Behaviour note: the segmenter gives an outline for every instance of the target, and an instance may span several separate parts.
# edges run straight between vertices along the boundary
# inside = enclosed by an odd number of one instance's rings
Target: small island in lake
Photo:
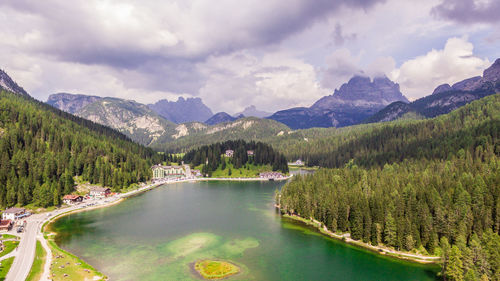
[[[240,272],[240,268],[233,264],[228,262],[216,260],[199,260],[194,265],[194,269],[205,279],[213,280],[216,279],[222,279],[231,276]]]

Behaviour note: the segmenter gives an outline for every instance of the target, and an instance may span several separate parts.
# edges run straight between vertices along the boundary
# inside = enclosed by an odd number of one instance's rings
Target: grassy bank
[[[14,250],[19,245],[19,241],[4,241],[4,249],[1,253],[0,251],[0,257],[2,257],[8,254]]]
[[[44,237],[52,253],[52,263],[50,267],[50,276],[54,281],[65,280],[79,281],[94,280],[107,280],[106,276],[98,271],[80,258],[62,249],[55,243],[54,238],[57,235],[51,231],[51,224],[60,218],[74,212],[78,212],[83,210],[76,210],[70,211],[61,214],[44,223],[42,229]]]
[[[228,158],[224,157],[224,161],[226,161],[225,169],[221,169],[223,165],[219,165],[219,166],[216,170],[212,172],[211,177],[216,178],[253,178],[258,177],[261,172],[265,172],[272,171],[272,167],[269,165],[259,165],[259,166],[249,163],[240,168],[236,169],[232,163],[231,164]],[[201,171],[203,164],[194,168]]]
[[[428,256],[417,253],[412,253],[397,251],[393,249],[381,246],[374,246],[370,244],[355,240],[351,239],[347,233],[340,234],[338,233],[334,233],[325,228],[320,222],[309,219],[306,219],[299,216],[292,216],[284,213],[283,217],[299,221],[315,228],[321,233],[327,236],[346,243],[369,251],[375,253],[385,256],[402,260],[409,261],[422,264],[437,264],[442,260],[438,257],[432,256]]]
[[[37,241],[36,244],[35,259],[34,259],[32,267],[26,281],[36,281],[40,280],[45,262],[46,258],[46,252],[39,241]]]
[[[50,234],[44,234],[45,239],[48,241],[48,244],[52,252],[52,262],[50,275],[53,280],[57,281],[62,280],[83,281],[87,280],[106,279],[108,278],[81,259],[74,255],[58,247],[53,238],[56,235]]]
[[[0,270],[0,281],[6,280],[5,279],[11,267],[15,257],[11,257],[1,261]]]

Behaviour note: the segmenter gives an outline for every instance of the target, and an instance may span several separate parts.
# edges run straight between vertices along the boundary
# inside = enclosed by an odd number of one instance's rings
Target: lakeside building
[[[92,187],[91,186],[89,195],[92,197],[98,198],[102,198],[107,197],[111,195],[111,191],[109,188],[101,187]]]
[[[66,195],[63,197],[63,201],[64,203],[69,205],[78,203],[83,201],[83,197],[79,195]]]
[[[226,150],[225,152],[225,156],[228,157],[233,157],[234,153],[234,151],[229,149],[230,150]]]
[[[175,166],[171,166],[155,165],[150,169],[152,169],[153,175],[153,179],[175,178],[179,178],[186,177],[190,178],[193,174],[189,165]]]
[[[9,220],[14,221],[18,219],[29,216],[31,214],[30,213],[25,211],[27,210],[23,208],[18,208],[12,207],[14,208],[9,208],[5,210],[2,214],[2,220]]]
[[[12,228],[13,224],[11,220],[1,220],[0,223],[0,231],[10,231]]]

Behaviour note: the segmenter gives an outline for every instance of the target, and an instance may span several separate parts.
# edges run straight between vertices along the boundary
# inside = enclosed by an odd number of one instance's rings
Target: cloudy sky
[[[439,84],[456,82],[462,79],[481,74],[500,54],[500,0],[322,0],[183,0],[179,1],[127,0],[116,1],[108,0],[0,0],[0,67],[37,99],[44,100],[52,93],[65,92],[118,97],[149,103],[165,98],[171,100],[180,97],[201,97],[213,111],[237,112],[252,103],[262,110],[272,111],[297,106],[308,106],[321,97],[330,94],[353,75],[362,72],[371,76],[384,74],[401,85],[402,92],[412,100],[427,95]]]

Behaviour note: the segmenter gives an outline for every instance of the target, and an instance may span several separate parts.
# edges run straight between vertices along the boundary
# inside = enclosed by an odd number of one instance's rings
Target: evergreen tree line
[[[35,100],[6,92],[0,92],[0,206],[7,207],[18,205],[34,204],[44,207],[60,204],[62,196],[74,191],[73,176],[81,176],[84,181],[111,187],[116,191],[129,187],[129,185],[150,179],[151,175],[150,165],[162,161],[162,156],[149,149],[131,142],[128,138],[118,132],[41,104]]]
[[[322,157],[322,164],[337,168],[321,169],[313,175],[298,177],[283,187],[279,196],[282,212],[315,218],[333,231],[350,233],[351,238],[375,245],[382,244],[400,250],[443,256],[442,275],[447,280],[500,280],[500,145],[499,141],[500,95],[495,95],[470,104],[448,115],[429,120],[414,122],[396,122],[372,128],[370,132],[361,134],[358,139],[352,138],[336,147],[338,151]]]
[[[221,165],[225,165],[224,156],[226,150],[233,150],[234,154],[230,160],[234,167],[234,168],[238,169],[246,165],[247,163],[257,165],[266,165],[271,164],[273,171],[280,171],[284,173],[288,173],[288,167],[287,160],[284,155],[274,150],[271,146],[261,142],[256,142],[252,141],[248,142],[241,140],[231,141],[202,146],[196,149],[190,151],[184,155],[183,160],[186,163],[190,163],[193,167],[198,166],[203,164],[202,172],[209,175]],[[247,151],[251,150],[254,152],[253,156],[248,156]]]
[[[417,121],[411,120],[356,126],[349,128],[344,128],[331,132],[332,136],[314,138],[307,142],[284,142],[272,143],[275,148],[282,152],[290,159],[302,159],[310,166],[317,166],[333,168],[342,167],[352,159],[359,165],[367,167],[376,166],[403,161],[405,159],[445,159],[455,154],[462,148],[472,150],[477,146],[493,142],[493,148],[496,154],[500,149],[500,117],[500,93],[474,102],[448,114],[431,119]]]
[[[484,275],[491,280],[500,280],[500,236],[498,235],[500,227],[500,157],[485,151],[491,151],[491,147],[478,147],[475,154],[460,150],[459,156],[446,160],[429,160],[409,161],[365,169],[351,163],[344,168],[330,169],[321,169],[313,175],[295,178],[281,190],[280,204],[283,212],[316,219],[333,231],[350,233],[351,238],[375,245],[383,244],[398,250],[413,251],[425,254],[441,255],[446,258],[443,267],[445,275],[450,280],[462,280],[467,275],[475,277],[469,280],[478,280]],[[451,277],[459,267],[461,277]]]

